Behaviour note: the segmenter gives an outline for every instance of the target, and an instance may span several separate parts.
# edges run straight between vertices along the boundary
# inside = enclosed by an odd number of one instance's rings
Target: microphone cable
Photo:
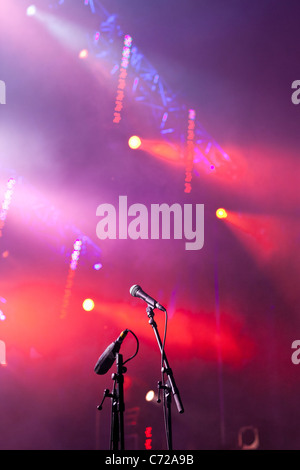
[[[125,361],[123,362],[123,366],[124,365],[131,360],[136,356],[139,350],[139,341],[137,337],[133,331],[129,329],[126,330],[131,333],[134,337],[136,340],[136,350],[134,354]]]

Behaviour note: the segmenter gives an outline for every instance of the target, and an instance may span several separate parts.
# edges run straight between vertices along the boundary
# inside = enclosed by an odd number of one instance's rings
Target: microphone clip
[[[97,406],[97,408],[100,412],[103,408],[103,404],[104,402],[107,397],[115,398],[113,393],[110,393],[109,389],[105,389],[104,392],[103,398],[100,404],[100,405]]]
[[[121,366],[121,371],[120,369],[119,373],[112,373],[111,377],[112,379],[113,380],[117,382],[122,378],[122,375],[120,374],[125,374],[127,372],[127,368],[125,366]]]
[[[158,387],[157,385],[158,390],[157,403],[161,403],[161,390],[164,390],[165,397],[168,398],[170,397],[171,388],[167,385],[163,385],[162,382],[163,381],[158,381]]]

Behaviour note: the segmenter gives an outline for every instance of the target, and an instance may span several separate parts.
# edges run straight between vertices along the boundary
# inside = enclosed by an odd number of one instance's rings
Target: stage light
[[[138,149],[141,145],[141,139],[137,136],[133,136],[128,140],[128,144],[131,149]]]
[[[84,300],[82,305],[84,310],[86,311],[90,311],[94,309],[94,301],[91,299],[86,299]]]
[[[71,270],[75,270],[77,267],[79,259],[82,246],[82,241],[78,239],[77,239],[74,244],[73,247],[73,251],[71,257],[70,266]]]
[[[0,210],[0,236],[2,235],[2,231],[7,215],[8,210],[11,203],[14,186],[16,184],[16,180],[14,178],[10,178],[7,183],[7,187],[2,204]]]
[[[127,69],[129,65],[130,56],[132,43],[132,37],[128,35],[125,35],[123,44],[124,44],[123,48],[121,64],[119,74],[117,93],[115,104],[113,122],[117,124],[121,121],[121,112],[123,108],[124,94],[125,87],[126,85]]]
[[[14,191],[14,186],[16,183],[15,179],[14,178],[10,178],[7,183],[7,187],[2,204],[0,215],[0,219],[4,221],[6,218],[7,212],[9,208],[12,199],[13,189]]]
[[[86,59],[88,56],[88,50],[86,49],[84,49],[80,51],[78,55],[79,58],[82,59]]]
[[[102,268],[102,264],[100,263],[95,263],[93,267],[94,269],[98,271],[99,270]]]
[[[0,321],[4,321],[6,318],[5,314],[0,310]]]
[[[192,173],[194,161],[194,156],[195,150],[194,152],[195,127],[195,123],[196,113],[194,109],[189,109],[188,116],[188,123],[186,149],[186,159],[185,157],[186,165],[185,179],[184,192],[186,193],[190,193],[192,188],[191,184],[192,178]]]
[[[258,449],[260,444],[259,439],[259,433],[258,429],[252,426],[245,426],[241,428],[240,429],[238,435],[238,445],[241,450],[254,450]]]
[[[144,445],[146,450],[151,450],[152,448],[152,427],[148,427],[148,425],[145,430],[145,441]]]
[[[26,11],[27,16],[34,16],[36,13],[36,7],[33,5],[32,5],[28,7]]]
[[[160,127],[162,130],[168,117],[168,112],[165,112],[163,115]]]
[[[78,264],[80,256],[83,243],[81,239],[76,239],[73,245],[73,249],[69,266],[69,270],[67,279],[64,293],[64,297],[61,311],[60,318],[64,318],[66,316],[73,285],[73,281]]]
[[[217,208],[216,214],[217,218],[222,219],[227,218],[227,214],[228,215],[225,209],[221,208],[219,208],[218,210]]]
[[[6,358],[6,346],[4,342],[5,341],[0,340],[0,364],[1,366],[5,366],[7,365]]]
[[[151,401],[153,400],[155,396],[155,392],[153,390],[149,390],[151,391],[148,391],[145,397],[146,401],[150,402]]]
[[[136,77],[134,80],[133,84],[132,91],[135,92],[138,86],[140,78],[139,80],[139,77]]]

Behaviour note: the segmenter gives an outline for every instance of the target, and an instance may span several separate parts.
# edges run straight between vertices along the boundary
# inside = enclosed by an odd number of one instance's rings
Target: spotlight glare
[[[133,136],[129,138],[128,143],[129,147],[132,149],[138,149],[140,147],[141,143],[141,139],[137,136]]]
[[[149,390],[151,391],[148,391],[145,397],[146,401],[150,402],[151,401],[154,399],[155,394],[153,390]]]
[[[0,321],[4,321],[6,318],[5,314],[0,310]]]
[[[83,302],[82,306],[85,311],[89,311],[93,310],[94,306],[94,301],[91,299],[85,299]]]
[[[102,264],[100,263],[95,263],[93,267],[94,269],[98,271],[99,270],[102,268]]]
[[[36,13],[36,9],[35,5],[32,5],[28,7],[26,11],[27,16],[34,16]]]
[[[228,215],[225,209],[221,208],[219,208],[218,210],[217,208],[216,214],[217,218],[222,219],[223,219],[227,218],[227,214]]]
[[[79,58],[82,59],[86,59],[88,56],[88,50],[86,49],[84,49],[80,51],[78,55]]]

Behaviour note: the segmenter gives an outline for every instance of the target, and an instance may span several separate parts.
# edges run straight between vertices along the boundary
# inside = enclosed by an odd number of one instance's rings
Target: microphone
[[[129,330],[127,329],[123,331],[122,331],[120,335],[117,340],[110,344],[102,354],[98,360],[94,368],[95,373],[99,375],[103,375],[107,373],[108,371],[112,366],[116,358],[116,354],[119,352],[121,345]]]
[[[157,308],[165,312],[166,310],[163,306],[158,303],[157,301],[147,294],[145,293],[139,285],[133,285],[130,289],[130,293],[133,297],[137,297],[143,300],[148,303],[149,306],[154,309],[155,308]]]

